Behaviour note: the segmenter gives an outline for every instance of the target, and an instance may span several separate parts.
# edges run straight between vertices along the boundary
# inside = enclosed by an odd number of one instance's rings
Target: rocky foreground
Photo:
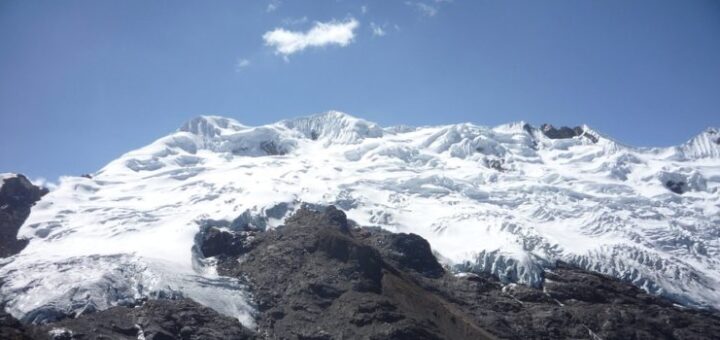
[[[448,272],[438,263],[427,241],[414,234],[394,234],[378,228],[357,227],[343,212],[333,207],[315,209],[305,206],[288,219],[284,226],[266,231],[252,229],[229,231],[207,226],[198,236],[198,245],[204,256],[216,258],[220,274],[241,278],[251,286],[258,310],[256,331],[247,329],[236,320],[219,314],[188,299],[149,300],[135,307],[118,307],[45,325],[24,325],[5,313],[0,314],[0,338],[7,339],[490,339],[496,338],[537,339],[709,339],[720,336],[720,317],[715,313],[698,311],[679,307],[666,300],[648,295],[630,284],[558,263],[556,269],[545,272],[545,286],[539,289],[518,285],[502,285],[494,276],[456,275]]]
[[[649,295],[627,283],[558,263],[555,269],[545,273],[545,283],[542,290],[519,285],[503,285],[493,276],[455,275],[444,270],[433,254],[427,241],[414,234],[396,234],[377,228],[356,227],[340,210],[329,207],[322,212],[305,207],[286,220],[285,226],[267,231],[248,230],[236,233],[210,229],[204,233],[202,252],[218,257],[219,273],[246,279],[253,289],[259,311],[257,331],[261,336],[276,339],[479,339],[505,338],[526,339],[706,339],[720,336],[720,317],[716,314],[677,307],[669,301]]]

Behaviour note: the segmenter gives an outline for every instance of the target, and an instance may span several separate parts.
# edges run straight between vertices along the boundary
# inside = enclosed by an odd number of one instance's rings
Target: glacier
[[[185,123],[177,131],[146,146],[124,154],[88,177],[67,176],[35,206],[17,236],[31,240],[23,252],[0,262],[0,294],[8,312],[28,322],[42,322],[117,305],[131,305],[140,299],[173,296],[190,297],[251,327],[255,310],[244,283],[217,275],[211,259],[203,259],[196,249],[195,238],[203,226],[274,228],[304,202],[338,206],[360,225],[378,226],[394,232],[415,233],[427,239],[441,262],[459,272],[495,273],[503,282],[542,286],[544,275],[558,260],[628,281],[648,291],[690,306],[720,309],[720,131],[710,127],[683,145],[659,148],[633,147],[619,142],[587,126],[564,130],[545,126],[537,128],[523,122],[487,127],[468,123],[420,127],[384,127],[340,112],[334,111],[253,127],[222,116],[202,116]]]

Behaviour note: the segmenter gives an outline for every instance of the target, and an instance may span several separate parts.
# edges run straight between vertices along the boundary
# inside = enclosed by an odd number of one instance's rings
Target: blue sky
[[[585,123],[628,144],[643,146],[680,144],[708,126],[720,126],[720,2],[696,0],[554,1],[476,0],[346,1],[334,0],[180,1],[140,0],[36,1],[4,0],[0,4],[0,172],[12,171],[45,178],[93,172],[117,156],[171,132],[189,118],[202,114],[225,114],[251,126],[334,109],[386,125],[400,124],[419,125],[471,122],[489,126],[523,119],[533,124],[577,125]]]

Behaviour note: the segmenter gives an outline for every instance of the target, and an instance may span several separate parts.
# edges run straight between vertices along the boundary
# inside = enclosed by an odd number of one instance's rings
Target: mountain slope
[[[391,232],[377,228],[359,227],[335,207],[316,207],[304,205],[280,227],[264,231],[249,229],[234,231],[218,231],[213,227],[203,234],[202,245],[213,239],[211,250],[218,262],[218,271],[225,275],[243,277],[251,287],[258,307],[258,332],[271,339],[496,339],[706,339],[720,333],[720,315],[679,308],[666,300],[650,296],[632,285],[560,263],[552,270],[546,270],[544,286],[539,289],[514,284],[502,285],[494,276],[473,274],[453,275],[445,271],[435,258],[427,241],[417,235]],[[224,234],[226,242],[218,242],[218,234]]]
[[[252,332],[236,321],[188,299],[151,299],[130,307],[117,307],[43,325],[22,324],[0,311],[0,338],[17,339],[261,339],[454,339],[640,339],[706,339],[720,333],[720,315],[678,307],[663,299],[650,296],[628,283],[559,263],[552,271],[547,270],[543,289],[512,284],[504,285],[491,275],[453,275],[439,264],[427,241],[414,234],[392,233],[377,227],[360,227],[335,207],[304,204],[280,226],[264,231],[248,226],[233,230],[211,225],[203,227],[196,242],[204,260],[215,260],[220,273],[238,278],[250,286],[257,308],[257,329]]]
[[[193,120],[174,133],[118,158],[90,177],[63,177],[59,187],[40,201],[18,234],[31,242],[0,269],[5,282],[0,291],[9,312],[26,321],[40,321],[121,305],[131,305],[145,297],[185,296],[252,326],[254,310],[243,282],[218,275],[213,260],[201,258],[196,243],[198,231],[208,225],[235,230],[243,228],[274,228],[304,202],[337,205],[361,225],[375,225],[394,232],[414,233],[426,238],[443,262],[457,270],[498,275],[504,283],[517,282],[539,287],[557,260],[629,281],[653,294],[661,294],[684,304],[720,308],[720,162],[717,130],[709,129],[682,146],[666,148],[635,148],[623,145],[585,126],[573,129],[535,128],[521,122],[490,128],[467,124],[415,128],[401,127],[385,128],[335,111],[258,127],[249,127],[227,118],[207,116]]]

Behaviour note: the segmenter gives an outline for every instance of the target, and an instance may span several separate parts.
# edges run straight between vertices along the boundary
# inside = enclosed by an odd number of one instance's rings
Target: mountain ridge
[[[196,124],[204,124],[227,131],[237,131],[241,129],[283,125],[291,129],[300,122],[313,122],[318,127],[325,128],[317,122],[322,121],[348,121],[379,128],[385,132],[394,133],[395,129],[406,130],[414,130],[424,128],[431,128],[461,126],[468,126],[491,129],[505,129],[515,127],[526,129],[540,131],[545,127],[555,128],[553,124],[545,123],[535,126],[523,120],[501,124],[493,127],[482,125],[472,122],[463,122],[448,124],[411,126],[405,125],[382,127],[378,124],[341,111],[331,110],[325,112],[281,120],[277,122],[255,126],[246,125],[235,118],[217,115],[200,115],[189,120],[176,130],[198,133],[191,125]],[[660,149],[679,148],[691,144],[693,140],[702,139],[707,135],[711,135],[709,139],[713,144],[720,145],[720,128],[712,126],[707,127],[690,138],[686,141],[679,144],[664,147],[644,146],[636,146],[618,140],[596,130],[587,124],[583,124],[573,127],[559,126],[570,130],[578,129],[596,137],[606,139],[621,146],[636,149]],[[312,139],[311,133],[307,132],[304,137]]]
[[[40,321],[59,313],[80,313],[86,309],[100,310],[154,296],[181,294],[252,326],[252,307],[243,284],[217,275],[213,262],[206,263],[192,251],[198,231],[204,225],[219,223],[228,228],[249,224],[268,229],[277,227],[304,202],[337,205],[361,225],[378,226],[391,231],[417,234],[427,239],[443,263],[457,272],[487,273],[498,276],[502,282],[542,286],[545,271],[560,261],[628,281],[648,291],[696,307],[717,308],[720,304],[718,223],[720,176],[719,160],[711,151],[720,149],[707,129],[701,142],[677,147],[644,149],[625,146],[585,126],[551,139],[538,129],[519,122],[491,128],[468,124],[389,129],[342,113],[331,113],[253,127],[220,117],[205,117],[188,122],[178,131],[120,157],[89,177],[63,177],[58,188],[39,201],[18,236],[29,240],[29,246],[0,269],[7,280],[0,290],[9,312],[22,319]],[[104,290],[120,283],[122,288],[109,296]],[[79,277],[90,278],[78,288],[75,280]],[[28,279],[38,283],[28,290]],[[228,294],[226,299],[216,299],[217,294]]]

